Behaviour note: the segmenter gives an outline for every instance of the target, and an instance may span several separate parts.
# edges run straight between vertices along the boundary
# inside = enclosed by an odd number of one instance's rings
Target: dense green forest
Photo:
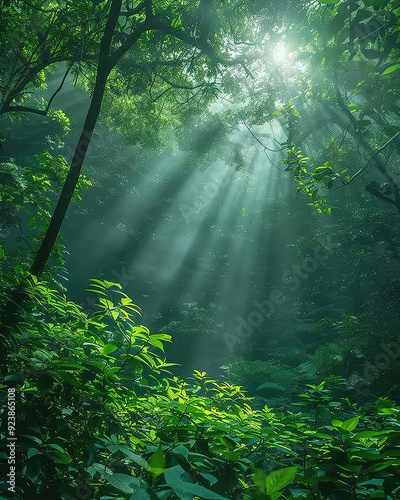
[[[400,2],[396,0],[0,0],[0,417],[0,499],[197,500],[201,499],[316,500],[400,499]]]

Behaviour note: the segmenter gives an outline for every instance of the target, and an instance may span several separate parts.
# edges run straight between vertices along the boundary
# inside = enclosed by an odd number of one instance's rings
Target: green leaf
[[[201,473],[200,471],[200,475],[208,481],[210,485],[211,486],[216,483],[218,482],[218,478],[211,474],[207,473]]]
[[[149,343],[155,347],[158,348],[164,352],[164,347],[162,341],[157,338],[153,338],[157,336],[153,335],[151,335],[149,338]]]
[[[106,288],[103,281],[95,278],[91,278],[90,281],[93,285],[98,286],[100,288],[104,289]]]
[[[342,422],[341,428],[345,430],[351,432],[358,424],[360,416],[356,416],[351,418],[346,420],[347,421]]]
[[[149,468],[149,463],[142,457],[134,453],[128,446],[122,445],[117,449],[121,452],[127,457],[131,459],[132,461],[140,466],[146,470],[150,469]]]
[[[371,431],[366,430],[364,431],[358,432],[354,437],[355,439],[366,438],[370,438],[381,437],[389,435],[395,432],[394,430]]]
[[[335,4],[339,3],[339,0],[318,0],[320,3],[325,4]]]
[[[124,297],[121,299],[121,303],[122,305],[126,305],[130,304],[134,305],[136,304],[133,304],[133,300],[129,297]],[[140,306],[135,306],[138,307]]]
[[[94,463],[94,464],[90,466],[86,469],[91,476],[94,477],[96,473],[100,474],[100,476],[104,478],[105,476],[112,475],[112,473],[111,469],[110,469],[104,465],[99,463]]]
[[[189,476],[188,475],[181,466],[177,465],[165,471],[164,475],[166,482],[175,493],[182,499],[192,499],[194,495],[203,499],[218,500],[228,500],[227,497],[224,497],[196,483],[192,483],[186,480]]]
[[[368,468],[369,472],[379,472],[390,467],[392,467],[396,465],[397,464],[391,461],[384,461],[386,462],[381,462],[371,466],[371,467]]]
[[[188,448],[182,445],[177,445],[173,450],[173,451],[175,454],[179,454],[183,456],[186,460],[188,458],[189,454],[190,453]]]
[[[375,461],[381,458],[379,452],[376,450],[363,450],[357,451],[357,450],[352,452],[351,456],[351,460],[353,460],[361,458],[367,460],[371,460]]]
[[[47,445],[47,447],[52,449],[43,453],[50,458],[53,462],[57,463],[68,464],[72,462],[72,459],[68,453],[62,448],[59,445],[55,444],[51,444]]]
[[[149,470],[153,477],[154,478],[155,478],[162,474],[165,470],[166,460],[163,454],[162,448],[163,447],[159,446],[156,451],[152,454],[149,460]]]
[[[113,343],[109,343],[100,349],[100,352],[105,355],[107,355],[115,351],[119,346]]]
[[[139,479],[126,474],[118,473],[113,473],[112,475],[108,474],[105,475],[105,479],[115,488],[123,493],[132,494],[136,492],[140,486],[140,482]]]
[[[23,435],[20,437],[23,437],[32,441],[39,445],[43,444],[42,443],[42,440],[36,436],[30,435]]]
[[[90,279],[91,283],[94,285],[98,286],[98,287],[103,289],[106,290],[113,287],[117,287],[118,289],[122,289],[122,287],[119,283],[107,281],[108,280],[101,280],[93,278],[94,279]]]
[[[278,492],[293,481],[296,475],[296,472],[298,468],[297,466],[288,467],[274,471],[268,475],[265,479],[266,493],[271,494]]]
[[[58,370],[88,370],[87,368],[77,363],[70,362],[59,360],[53,360],[52,363],[53,367]]]
[[[34,483],[37,481],[40,476],[43,464],[41,458],[37,455],[27,461],[26,464],[26,471],[25,473],[27,478]]]
[[[349,419],[345,421],[342,421],[335,419],[332,420],[332,426],[337,429],[340,429],[341,431],[350,432],[358,425],[359,420],[360,416],[356,416]]]
[[[140,487],[128,500],[167,500],[170,496],[170,491],[159,492],[155,493],[150,487],[142,483]],[[105,500],[106,500],[106,497],[101,497]]]
[[[385,76],[398,71],[400,70],[400,63],[398,63],[391,66],[390,66],[383,71],[380,76]]]
[[[34,448],[30,448],[27,453],[27,456],[28,460],[32,457],[38,454],[39,453],[38,449]]]
[[[11,381],[19,383],[23,383],[24,382],[24,378],[22,374],[23,373],[12,373],[14,374],[6,375],[3,380],[6,382],[11,382]]]

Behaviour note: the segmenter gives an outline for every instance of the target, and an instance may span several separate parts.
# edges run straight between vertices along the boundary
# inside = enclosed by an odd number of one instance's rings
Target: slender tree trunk
[[[104,95],[107,80],[113,66],[110,62],[110,53],[112,38],[119,16],[122,0],[112,0],[104,33],[100,45],[99,57],[95,84],[91,101],[79,140],[76,147],[65,182],[45,235],[30,270],[30,274],[35,276],[40,277],[49,259],[57,239],[60,229],[78,182],[81,170],[92,135],[99,116]],[[15,290],[5,307],[0,326],[0,362],[4,363],[9,345],[15,345],[15,340],[13,334],[13,328],[18,322],[18,313],[23,303],[28,297],[24,285]]]
[[[44,238],[38,251],[34,261],[30,269],[30,274],[39,277],[42,273],[48,261],[78,182],[81,170],[92,135],[99,116],[104,95],[106,83],[112,67],[109,60],[112,37],[117,23],[122,1],[120,0],[113,0],[109,14],[104,34],[100,44],[100,49],[96,80],[90,105],[86,117],[80,137],[78,141],[64,185]]]
[[[101,68],[98,73],[93,95],[81,134],[76,147],[66,179],[46,233],[30,269],[30,274],[39,277],[42,273],[49,259],[50,255],[55,243],[79,179],[83,163],[100,111],[106,83],[109,72],[107,68]]]

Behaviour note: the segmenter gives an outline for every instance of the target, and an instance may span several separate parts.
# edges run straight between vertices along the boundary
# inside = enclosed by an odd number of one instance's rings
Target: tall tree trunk
[[[34,261],[30,269],[30,274],[39,277],[42,273],[48,261],[67,211],[79,179],[80,173],[93,132],[99,116],[104,95],[106,83],[112,67],[110,64],[110,51],[112,38],[120,12],[122,0],[113,0],[110,10],[104,34],[100,44],[100,51],[95,84],[91,101],[86,117],[80,137],[78,141],[64,185],[44,238],[38,251]]]
[[[39,277],[42,273],[49,259],[50,255],[55,243],[79,179],[83,163],[100,111],[106,83],[109,72],[108,67],[103,67],[98,70],[96,83],[91,101],[81,134],[76,147],[67,176],[47,230],[30,270],[30,274]]]
[[[39,277],[42,273],[49,259],[79,179],[80,173],[93,132],[99,116],[104,95],[107,80],[113,65],[110,61],[110,52],[112,39],[121,9],[122,0],[113,0],[110,8],[104,33],[100,45],[98,65],[95,84],[91,101],[79,140],[76,147],[65,182],[45,235],[30,270],[30,274]],[[13,328],[18,322],[18,312],[23,303],[28,298],[23,285],[15,291],[5,307],[0,326],[0,362],[4,362],[8,346],[15,343],[12,332]]]

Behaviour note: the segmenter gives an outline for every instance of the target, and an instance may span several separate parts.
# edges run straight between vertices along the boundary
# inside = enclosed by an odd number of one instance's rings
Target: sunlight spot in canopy
[[[286,42],[282,40],[281,40],[273,46],[272,53],[272,58],[275,64],[282,65],[286,64],[288,61],[289,57],[289,53]]]

